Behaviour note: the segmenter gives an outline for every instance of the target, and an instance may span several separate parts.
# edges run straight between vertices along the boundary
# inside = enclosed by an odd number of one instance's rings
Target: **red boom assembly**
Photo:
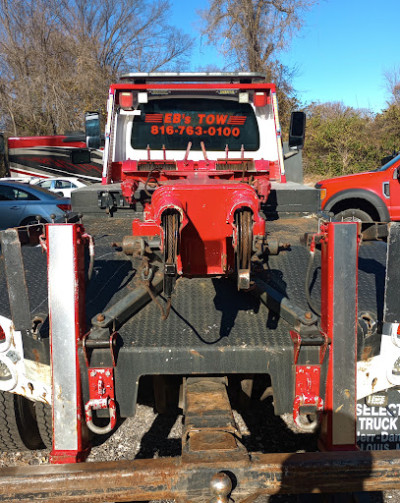
[[[196,172],[189,174],[184,178],[174,182],[161,182],[152,195],[151,202],[145,206],[145,221],[134,220],[132,226],[133,236],[150,238],[161,237],[161,248],[164,258],[165,292],[168,297],[172,294],[172,285],[177,276],[195,277],[232,274],[235,270],[235,255],[239,289],[250,288],[250,260],[253,253],[253,236],[265,236],[265,221],[260,215],[260,201],[255,187],[242,182],[210,178],[210,172]],[[257,179],[257,187],[262,187],[262,197],[267,197],[269,188],[268,175],[265,173]],[[154,173],[153,178],[158,181]]]

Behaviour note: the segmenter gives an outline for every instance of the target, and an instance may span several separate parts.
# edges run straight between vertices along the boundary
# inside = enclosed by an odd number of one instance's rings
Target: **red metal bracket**
[[[309,414],[322,412],[323,408],[323,401],[320,397],[320,381],[321,369],[320,365],[296,365],[295,399],[293,405],[293,417],[295,424],[305,430],[305,429],[314,430],[315,426],[315,422],[309,422],[304,420],[306,415]],[[320,421],[318,417],[316,421]]]
[[[89,429],[95,433],[100,434],[104,434],[113,430],[116,424],[116,409],[114,387],[114,372],[113,367],[108,367],[104,368],[88,368],[89,390],[90,399],[85,405],[85,413],[86,423]],[[110,418],[109,424],[103,427],[96,426],[93,422],[92,410],[108,409]]]
[[[82,347],[84,356],[88,371],[89,393],[90,400],[85,404],[85,417],[87,426],[93,433],[102,434],[108,433],[114,429],[117,417],[116,410],[114,386],[114,368],[116,364],[115,355],[115,343],[117,332],[110,333],[109,340],[88,340],[88,333],[82,338]],[[111,357],[111,367],[90,367],[90,361],[88,353],[88,349],[94,349],[95,347],[100,348],[109,348]],[[92,410],[108,409],[110,420],[107,426],[102,427],[96,426],[93,422],[93,417]]]
[[[321,366],[324,360],[329,340],[325,333],[320,332],[324,342],[320,345],[318,364],[306,365],[298,365],[298,360],[302,343],[302,336],[297,332],[293,330],[289,332],[294,345],[294,362],[296,366],[295,389],[295,397],[293,405],[293,417],[295,424],[303,430],[310,431],[314,431],[316,425],[319,421],[319,413],[323,411],[324,405],[322,398],[320,396],[320,386]],[[317,413],[317,417],[315,421],[311,422],[307,420],[307,414],[314,414]]]

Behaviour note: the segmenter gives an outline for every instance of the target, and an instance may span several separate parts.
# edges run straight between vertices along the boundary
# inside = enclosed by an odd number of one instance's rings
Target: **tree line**
[[[123,72],[173,70],[187,64],[193,38],[168,23],[170,7],[168,0],[103,0],[99,2],[87,0],[0,0],[0,106],[2,129],[14,134],[24,135],[58,134],[82,128],[84,110],[104,110],[109,85]]]
[[[149,71],[188,71],[194,37],[168,22],[171,6],[169,0],[103,0],[99,3],[92,0],[0,0],[0,129],[12,135],[60,134],[81,129],[85,110],[100,110],[105,115],[106,98],[109,85],[125,72]],[[302,108],[301,100],[292,85],[293,69],[282,64],[281,55],[304,22],[304,14],[319,0],[209,0],[207,9],[199,12],[199,36],[220,49],[226,62],[224,70],[264,72],[269,80],[277,84],[282,129],[287,132],[291,110]],[[330,176],[378,167],[380,158],[399,148],[400,118],[400,72],[394,71],[386,76],[391,96],[386,111],[376,115],[367,110],[354,109],[339,103],[313,103],[305,107],[308,118],[306,143],[304,154],[306,172]]]
[[[318,175],[322,178],[378,169],[387,157],[400,150],[400,80],[396,76],[397,71],[393,71],[389,80],[394,79],[386,109],[380,113],[374,114],[368,110],[347,107],[342,103],[313,103],[305,108],[307,115],[307,125],[306,142],[304,150],[304,172],[313,175]]]

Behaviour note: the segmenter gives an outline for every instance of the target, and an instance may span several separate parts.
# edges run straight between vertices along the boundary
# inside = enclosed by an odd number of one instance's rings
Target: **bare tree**
[[[390,105],[395,105],[400,106],[400,67],[395,67],[390,70],[387,70],[384,75],[386,82],[386,87],[390,94],[390,97],[388,103]]]
[[[296,106],[297,100],[291,84],[291,80],[295,69],[283,65],[279,58],[280,52],[288,48],[293,36],[303,25],[303,16],[304,12],[319,0],[209,0],[209,9],[200,12],[204,22],[202,32],[208,43],[218,46],[225,57],[229,66],[242,71],[264,72],[267,80],[275,82],[278,88],[280,107],[280,113],[283,125],[287,126],[291,110]]]
[[[167,19],[169,4],[167,0],[157,0],[150,2],[143,0],[104,0],[100,3],[88,0],[0,0],[0,110],[5,128],[16,134],[55,134],[82,127],[83,111],[93,109],[104,109],[108,85],[123,71],[149,71],[161,69],[170,69],[183,64],[191,48],[192,39],[169,25]]]
[[[207,38],[208,42],[214,44],[221,44],[221,50],[226,57],[231,59],[240,70],[256,71],[267,71],[270,64],[275,65],[279,51],[287,48],[293,35],[303,24],[302,16],[306,10],[316,3],[316,0],[210,0],[210,5],[208,11],[202,11],[201,14],[205,22],[203,33]]]
[[[387,150],[399,151],[400,147],[400,67],[396,66],[391,69],[386,71],[384,74],[387,89],[389,93],[389,98],[387,102],[387,108],[382,113],[377,115],[377,120],[379,131],[382,136],[382,141]]]
[[[102,69],[114,73],[118,73],[122,71],[154,71],[169,65],[182,64],[186,59],[192,44],[192,38],[175,27],[168,25],[167,18],[169,11],[169,0],[158,0],[150,3],[145,0],[104,0],[99,3],[89,0],[60,0],[59,5],[59,14],[70,37],[74,39],[77,45],[86,47],[88,43]]]
[[[38,133],[55,132],[62,113],[60,109],[63,90],[59,85],[57,75],[63,66],[64,55],[59,33],[56,28],[56,18],[48,11],[46,2],[39,0],[33,6],[33,2],[10,2],[2,0],[0,5],[2,21],[0,28],[0,63],[1,75],[0,98],[3,109],[1,113],[8,113],[13,124],[13,132],[17,133],[18,125],[23,123],[27,130],[37,126]],[[67,78],[69,74],[64,74],[63,81]]]

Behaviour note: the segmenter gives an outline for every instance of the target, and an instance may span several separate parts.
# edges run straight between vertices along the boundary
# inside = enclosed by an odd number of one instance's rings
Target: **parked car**
[[[54,177],[56,178],[39,179],[35,179],[30,182],[32,185],[36,185],[48,190],[59,194],[66,197],[71,197],[71,192],[78,188],[87,186],[87,183],[82,182],[80,179],[73,177]]]
[[[324,211],[333,212],[337,219],[347,221],[353,220],[367,222],[377,221],[386,222],[400,220],[400,154],[398,154],[377,170],[338,177],[320,181],[314,186],[321,190],[321,206]]]
[[[37,223],[37,217],[39,217],[41,222],[48,223],[52,221],[51,215],[55,215],[55,222],[62,222],[67,212],[71,210],[70,199],[61,197],[57,194],[52,193],[40,187],[22,184],[17,182],[2,181],[0,184],[0,229]]]

